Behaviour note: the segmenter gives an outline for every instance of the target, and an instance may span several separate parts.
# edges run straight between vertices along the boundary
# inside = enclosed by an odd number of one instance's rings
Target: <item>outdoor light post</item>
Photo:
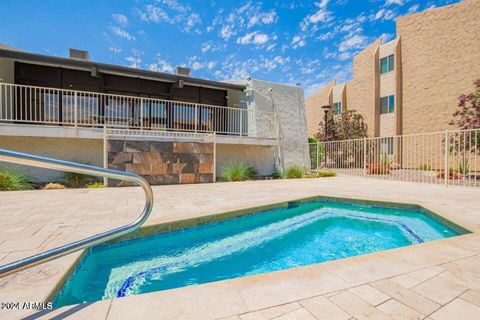
[[[324,109],[324,142],[326,142],[328,130],[327,125],[328,114],[329,110],[333,107],[330,105],[325,105],[320,108]],[[326,145],[324,143],[324,167],[326,167],[327,159],[326,149]]]

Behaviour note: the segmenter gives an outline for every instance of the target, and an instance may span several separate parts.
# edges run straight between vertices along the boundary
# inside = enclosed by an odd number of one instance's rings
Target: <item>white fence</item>
[[[430,133],[336,141],[315,143],[309,144],[312,170],[330,170],[338,173],[380,179],[461,186],[480,187],[480,129],[460,130]]]
[[[123,128],[149,130],[200,132],[215,132],[219,134],[234,135],[261,138],[275,138],[277,133],[275,113],[246,109],[176,101],[132,96],[108,94],[80,91],[0,83],[0,122],[27,123],[56,125]]]

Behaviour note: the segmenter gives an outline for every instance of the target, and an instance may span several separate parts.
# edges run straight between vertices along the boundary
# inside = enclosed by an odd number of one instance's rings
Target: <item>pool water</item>
[[[92,248],[84,257],[54,299],[54,307],[163,290],[286,269],[405,246],[458,235],[455,231],[419,210],[392,208],[326,201],[313,201],[305,203],[290,204],[287,208],[276,209],[242,217],[185,229],[169,233],[163,233],[112,244],[103,244]]]

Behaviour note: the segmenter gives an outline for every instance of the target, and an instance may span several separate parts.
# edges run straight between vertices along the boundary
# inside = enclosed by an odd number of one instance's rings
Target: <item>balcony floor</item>
[[[35,137],[68,138],[99,139],[103,139],[103,128],[65,126],[26,124],[22,124],[0,123],[0,136],[12,136]],[[277,145],[277,140],[270,138],[242,137],[231,135],[216,134],[216,143],[223,144],[261,145],[268,146],[272,146]],[[163,137],[157,135],[156,139],[163,139],[166,141],[173,141],[181,139],[170,135],[166,135]],[[148,136],[134,135],[136,136],[129,139],[141,140],[143,139],[147,140],[152,138]],[[189,137],[182,137],[181,141],[186,141]],[[181,131],[168,131],[168,133],[178,133]],[[144,132],[150,133],[154,131],[148,130]],[[192,141],[195,135],[192,131]],[[139,130],[135,130],[135,132],[140,132]],[[160,133],[162,131],[155,131]]]

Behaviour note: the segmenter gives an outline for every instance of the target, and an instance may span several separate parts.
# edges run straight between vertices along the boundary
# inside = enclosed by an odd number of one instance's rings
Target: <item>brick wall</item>
[[[108,142],[108,164],[109,168],[136,173],[146,178],[149,183],[153,185],[171,184],[204,183],[213,182],[213,168],[214,164],[213,149],[213,144],[206,143],[169,142],[147,141],[122,141],[112,140]],[[123,186],[127,184],[121,181],[109,180],[109,186]]]

